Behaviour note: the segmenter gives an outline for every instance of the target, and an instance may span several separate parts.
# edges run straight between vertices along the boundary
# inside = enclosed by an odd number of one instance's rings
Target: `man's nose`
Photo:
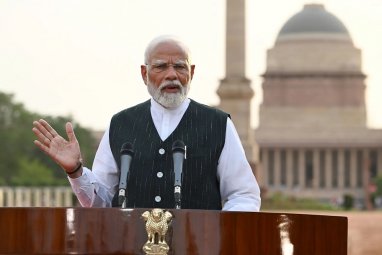
[[[169,65],[166,71],[166,76],[165,78],[169,80],[174,80],[178,78],[177,75],[177,73],[174,67],[172,66],[174,65]]]

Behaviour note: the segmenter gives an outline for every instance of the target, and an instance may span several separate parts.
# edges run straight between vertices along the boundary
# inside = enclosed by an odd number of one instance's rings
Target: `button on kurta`
[[[162,178],[163,176],[163,172],[159,172],[161,171],[157,172],[157,176],[158,178]]]
[[[155,196],[155,200],[156,202],[160,202],[161,201],[161,197],[159,196]]]
[[[166,151],[162,148],[159,149],[159,154],[163,155],[165,152]]]

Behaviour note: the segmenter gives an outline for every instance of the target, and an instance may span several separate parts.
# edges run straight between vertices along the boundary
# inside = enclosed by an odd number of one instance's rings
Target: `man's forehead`
[[[151,63],[158,64],[166,64],[170,62],[173,63],[185,64],[188,63],[188,60],[184,58],[175,58],[175,59],[170,57],[168,58],[152,58]]]

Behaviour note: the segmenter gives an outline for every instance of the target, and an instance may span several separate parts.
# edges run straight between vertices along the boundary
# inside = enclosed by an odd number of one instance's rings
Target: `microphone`
[[[134,154],[133,147],[131,143],[127,142],[122,145],[120,153],[121,155],[121,168],[119,185],[118,200],[118,205],[122,207],[122,208],[126,208],[126,204],[127,196],[126,192],[127,184],[127,179],[132,158]]]
[[[181,206],[181,187],[183,164],[184,158],[185,160],[185,155],[186,147],[183,141],[177,140],[173,143],[172,148],[173,156],[174,172],[175,176],[174,183],[174,188],[175,208],[180,210]]]

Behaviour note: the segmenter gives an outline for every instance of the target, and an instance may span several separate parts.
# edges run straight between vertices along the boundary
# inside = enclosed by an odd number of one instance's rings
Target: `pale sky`
[[[23,103],[28,109],[42,114],[57,115],[71,115],[84,126],[95,129],[105,129],[114,113],[150,98],[140,75],[140,66],[143,62],[143,52],[148,41],[157,35],[172,34],[182,37],[190,47],[196,68],[189,97],[206,104],[215,105],[219,102],[216,92],[220,79],[224,78],[225,54],[225,0],[219,0],[115,0],[111,1],[89,0],[23,0],[0,0],[0,91],[14,94],[16,101]],[[257,124],[258,106],[261,101],[261,75],[265,70],[266,50],[273,47],[278,32],[289,18],[301,10],[306,3],[323,3],[326,9],[340,19],[348,29],[356,47],[362,49],[363,61],[363,71],[368,77],[366,95],[369,123],[371,127],[382,127],[382,0],[324,0],[318,1],[290,0],[247,0],[247,42],[246,73],[255,91],[252,121],[254,128]]]

